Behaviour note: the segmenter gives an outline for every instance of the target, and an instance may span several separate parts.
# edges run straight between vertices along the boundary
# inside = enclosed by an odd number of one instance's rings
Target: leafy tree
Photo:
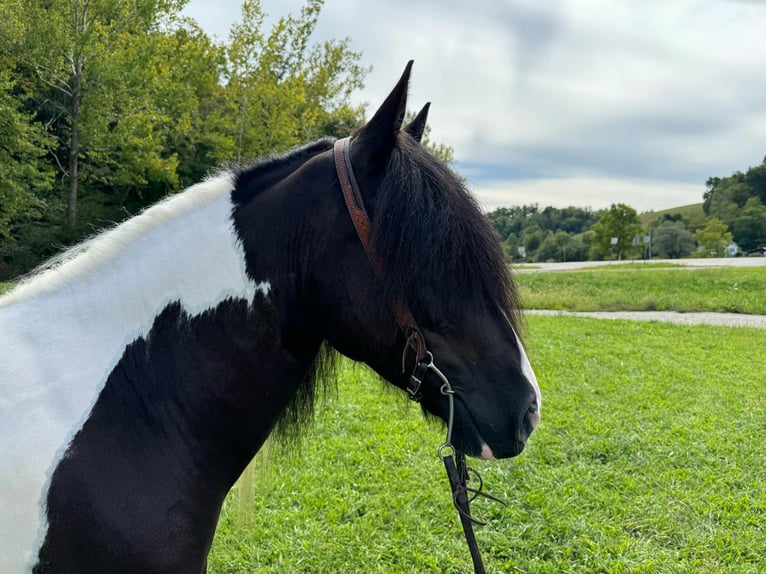
[[[568,233],[564,231],[559,231],[547,235],[535,254],[535,260],[540,262],[551,261],[562,261],[571,260],[571,252],[567,258],[567,250],[572,240],[572,236]]]
[[[725,223],[715,217],[709,217],[705,227],[694,232],[694,239],[701,249],[695,253],[701,257],[716,256],[722,256],[726,247],[733,242],[733,237]]]
[[[186,0],[134,0],[125,3],[106,0],[0,0],[0,69],[12,70],[13,86],[1,86],[0,118],[9,113],[35,127],[20,138],[36,149],[45,149],[47,163],[37,182],[50,182],[51,167],[59,172],[51,193],[28,185],[26,195],[14,192],[14,200],[31,200],[12,207],[35,206],[13,235],[39,258],[93,230],[93,225],[120,220],[163,196],[200,179],[208,170],[224,162],[280,150],[322,135],[345,135],[362,121],[363,107],[349,105],[349,95],[361,86],[367,70],[359,64],[361,56],[350,50],[348,39],[313,45],[310,41],[323,1],[309,0],[299,14],[280,18],[268,34],[261,29],[264,16],[257,1],[245,1],[243,23],[234,26],[229,44],[213,43],[194,22],[179,15]],[[34,171],[33,153],[15,157]],[[35,139],[43,124],[53,139]],[[25,260],[24,268],[37,262]]]
[[[743,209],[734,222],[732,229],[734,239],[743,250],[747,250],[752,249],[766,245],[766,207],[760,202],[759,198],[754,196],[749,199]]]
[[[349,49],[349,39],[328,41],[312,46],[309,41],[317,23],[324,0],[308,0],[299,15],[280,18],[268,34],[263,31],[265,15],[258,0],[246,0],[242,5],[242,21],[232,26],[227,54],[227,94],[236,110],[236,160],[288,148],[323,135],[345,135],[362,122],[363,108],[351,107],[348,102],[351,92],[362,87],[367,69],[360,65],[361,55]]]
[[[41,125],[32,121],[27,115],[18,109],[18,102],[13,96],[12,91],[14,84],[7,69],[0,69],[0,276],[6,276],[13,271],[10,260],[17,252],[17,228],[20,223],[38,215],[44,206],[44,195],[52,188],[53,170],[44,160],[46,149],[52,143]]]
[[[589,209],[574,207],[559,208],[547,207],[540,209],[538,205],[523,205],[519,206],[498,208],[486,215],[504,242],[504,249],[510,259],[519,259],[518,246],[524,246],[526,250],[526,258],[534,260],[561,259],[566,251],[566,259],[587,260],[587,249],[582,254],[584,243],[582,237],[576,240],[574,238],[589,229],[599,216]],[[565,243],[563,234],[554,239],[549,236],[564,232],[569,238]],[[537,254],[536,251],[547,241],[544,254]]]
[[[686,227],[683,221],[678,221],[666,220],[656,227],[653,233],[652,243],[654,251],[660,258],[679,258],[688,257],[694,249],[695,245],[692,234]]]
[[[160,156],[162,147],[155,133],[156,117],[146,96],[151,86],[163,80],[146,56],[154,53],[149,47],[163,23],[182,8],[183,0],[137,0],[133,2],[113,2],[109,0],[52,0],[42,3],[31,0],[3,1],[2,13],[14,12],[23,26],[23,33],[3,45],[4,50],[10,50],[38,83],[35,91],[42,108],[37,114],[44,115],[59,139],[56,160],[68,182],[67,207],[67,224],[71,230],[77,221],[79,190],[82,178],[81,163],[83,159],[96,168],[91,177],[113,172],[109,169],[98,170],[118,141],[121,148],[133,152],[122,154],[124,159],[141,158],[134,162],[119,162],[124,167],[111,183],[142,183],[149,177],[175,183],[175,161]]]
[[[626,204],[611,204],[609,209],[603,212],[598,220],[593,226],[593,239],[590,249],[590,258],[595,259],[602,259],[610,257],[622,258],[626,254],[633,250],[632,243],[633,237],[642,233],[642,226],[635,209]],[[617,238],[617,244],[612,246],[611,242],[612,238]]]

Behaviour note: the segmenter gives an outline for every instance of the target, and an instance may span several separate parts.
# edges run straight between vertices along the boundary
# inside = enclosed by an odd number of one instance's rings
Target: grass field
[[[693,269],[681,268],[644,268],[640,265],[612,266],[566,272],[518,273],[516,279],[525,307],[533,309],[556,309],[581,311],[652,310],[732,312],[758,314],[766,314],[766,267]]]
[[[529,317],[529,353],[543,389],[543,421],[519,459],[475,463],[491,492],[508,501],[508,506],[476,505],[476,513],[489,518],[489,525],[477,533],[489,572],[569,573],[618,572],[710,572],[753,573],[766,571],[766,488],[766,401],[763,390],[766,354],[762,352],[763,333],[752,329],[684,326],[552,317]],[[317,423],[297,457],[274,456],[270,467],[256,474],[252,516],[240,517],[235,496],[228,498],[210,558],[211,573],[470,572],[470,561],[436,452],[444,431],[424,423],[415,404],[382,388],[382,384],[362,368],[343,367],[337,398],[324,403]]]
[[[694,204],[686,205],[659,211],[652,211],[643,213],[638,216],[642,224],[646,227],[651,223],[661,218],[665,215],[671,215],[680,214],[694,227],[703,227],[705,222],[705,215],[702,202]]]

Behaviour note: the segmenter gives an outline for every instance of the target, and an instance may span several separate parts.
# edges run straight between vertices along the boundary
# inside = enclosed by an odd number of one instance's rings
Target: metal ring
[[[441,458],[445,458],[447,456],[456,456],[456,448],[450,443],[446,442],[438,448],[438,453]],[[448,455],[443,453],[448,452]]]

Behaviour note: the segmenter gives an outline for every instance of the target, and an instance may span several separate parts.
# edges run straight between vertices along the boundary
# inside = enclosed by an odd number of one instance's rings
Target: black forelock
[[[372,241],[375,251],[382,263],[384,287],[388,301],[404,300],[411,307],[417,320],[419,315],[435,319],[464,315],[479,310],[504,313],[519,335],[520,308],[518,295],[496,233],[474,199],[454,172],[410,137],[401,135],[393,152],[385,176],[377,192],[372,224]]]

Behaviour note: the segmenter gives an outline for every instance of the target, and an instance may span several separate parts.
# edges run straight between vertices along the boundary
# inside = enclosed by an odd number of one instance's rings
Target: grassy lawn
[[[616,266],[563,272],[525,273],[515,275],[525,307],[533,309],[552,309],[586,311],[634,310],[668,310],[685,312],[702,311],[766,314],[766,267],[752,268],[691,269],[675,268],[647,268],[637,265],[628,267]]]
[[[766,572],[766,479],[766,400],[763,389],[766,355],[755,348],[764,333],[747,328],[699,327],[559,317],[529,317],[529,351],[543,390],[543,421],[519,459],[476,463],[490,492],[508,501],[508,507],[476,503],[476,513],[490,520],[477,534],[488,571],[544,573],[643,572]],[[240,487],[240,493],[253,500],[251,514],[239,512],[236,494],[228,498],[210,558],[210,573],[471,572],[470,563],[436,450],[444,431],[423,421],[415,404],[389,391],[363,368],[345,366],[336,397],[324,403],[316,425],[296,457],[275,453],[267,468],[257,471],[253,492]]]

